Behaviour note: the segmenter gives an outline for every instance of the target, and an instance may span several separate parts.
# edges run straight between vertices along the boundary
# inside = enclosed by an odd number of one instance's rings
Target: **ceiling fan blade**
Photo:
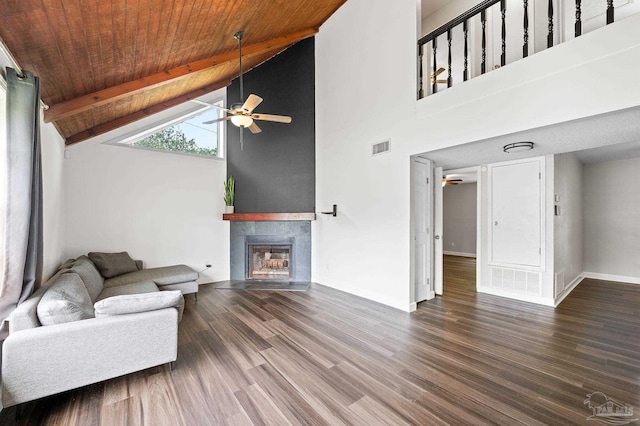
[[[432,79],[436,77],[441,74],[441,73],[445,71],[445,69],[441,67],[436,71],[431,73],[430,76]]]
[[[251,113],[263,100],[262,98],[254,94],[250,94],[249,96],[242,106],[242,109],[247,112]]]
[[[217,119],[203,122],[201,123],[203,124],[213,124],[222,121],[226,121],[231,119],[231,116],[228,116]]]
[[[275,115],[269,114],[261,114],[255,113],[257,114],[252,114],[252,118],[259,120],[275,122],[284,123],[290,123],[292,122],[292,118],[288,116]]]
[[[449,82],[446,80],[436,80],[436,83],[441,84],[445,84]]]
[[[247,128],[254,134],[259,133],[262,131],[258,125],[254,122]]]

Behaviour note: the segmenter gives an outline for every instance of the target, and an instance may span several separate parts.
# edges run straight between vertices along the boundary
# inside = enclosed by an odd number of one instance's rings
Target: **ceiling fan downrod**
[[[238,41],[239,59],[239,66],[240,76],[239,74],[240,82],[240,103],[242,103],[244,99],[243,86],[243,78],[242,55],[242,47],[243,31],[238,31],[232,36]]]

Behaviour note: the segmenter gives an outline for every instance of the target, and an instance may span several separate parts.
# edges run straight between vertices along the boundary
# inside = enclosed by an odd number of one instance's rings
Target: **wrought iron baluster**
[[[466,19],[463,23],[464,43],[464,64],[463,77],[463,81],[467,81],[468,79],[468,22]]]
[[[606,20],[606,25],[610,24],[614,22],[614,9],[613,0],[607,0]]]
[[[437,74],[436,76],[437,66],[436,54],[437,50],[437,37],[433,37],[435,38],[432,40],[433,62],[433,73],[431,79],[432,77],[432,93],[437,93]]]
[[[481,13],[482,38],[481,70],[481,74],[484,74],[486,71],[486,10],[482,10]]]
[[[528,47],[529,39],[529,25],[528,4],[528,0],[523,0],[524,15],[523,24],[524,28],[523,37],[523,58],[526,58],[528,55],[529,45]]]
[[[450,28],[447,32],[448,50],[448,69],[447,88],[448,88],[452,86],[452,51],[451,53],[452,41],[451,30]]]
[[[553,6],[553,0],[549,0],[548,5],[548,28],[547,43],[547,47],[549,48],[553,46],[553,30],[554,32],[553,17],[554,13]]]
[[[506,0],[500,0],[501,22],[501,66],[506,65]]]
[[[574,27],[575,31],[575,37],[577,37],[581,36],[582,29],[581,12],[581,0],[576,0],[575,13],[575,23]]]

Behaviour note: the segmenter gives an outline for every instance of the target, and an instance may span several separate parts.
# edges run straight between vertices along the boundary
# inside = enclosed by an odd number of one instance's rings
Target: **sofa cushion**
[[[178,309],[180,319],[184,305],[184,300],[181,291],[167,291],[113,296],[99,301],[95,303],[95,313],[97,318],[108,316],[136,313],[162,309],[174,307]]]
[[[70,268],[76,260],[77,259],[71,258],[64,262],[59,266],[58,271],[62,271],[61,270]]]
[[[37,313],[37,306],[45,292],[49,287],[63,272],[67,272],[68,268],[72,266],[76,259],[71,258],[67,260],[60,265],[54,275],[49,278],[45,284],[38,289],[27,299],[20,303],[10,315],[9,320],[9,329],[10,333],[41,326]]]
[[[37,312],[40,323],[45,326],[81,320],[94,317],[94,310],[92,302],[88,292],[80,276],[74,272],[64,272],[57,277],[45,291],[37,306]]]
[[[90,296],[92,301],[95,301],[98,295],[99,295],[103,288],[104,279],[92,261],[86,256],[80,256],[70,267],[70,271],[75,272],[81,277]]]
[[[94,302],[100,301],[107,298],[116,296],[146,293],[158,292],[159,290],[156,284],[151,281],[144,281],[142,282],[132,283],[119,286],[109,287],[105,287],[103,290]]]
[[[159,286],[170,284],[176,284],[190,281],[194,281],[199,278],[199,274],[191,268],[185,265],[175,265],[171,266],[145,269],[105,280],[105,287],[117,286],[134,282],[145,281],[153,281]]]
[[[37,306],[48,287],[46,286],[42,286],[27,299],[17,306],[17,308],[9,315],[9,330],[11,334],[22,330],[38,327],[42,325],[38,319],[37,310]]]
[[[127,252],[110,253],[94,252],[89,252],[88,256],[100,272],[103,277],[110,278],[130,272],[138,271],[137,265]]]

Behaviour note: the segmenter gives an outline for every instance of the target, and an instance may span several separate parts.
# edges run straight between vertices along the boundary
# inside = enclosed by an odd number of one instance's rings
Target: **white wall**
[[[573,282],[580,277],[583,270],[583,229],[582,164],[574,154],[568,153],[555,156],[554,167],[554,204],[559,208],[559,215],[554,215],[554,268],[556,275],[561,274],[555,288],[555,297],[559,296],[564,290],[570,287]]]
[[[64,141],[52,124],[41,121],[41,140],[43,187],[43,256],[44,260],[43,269],[43,284],[56,271],[58,267],[65,259],[65,249],[67,241],[65,197],[66,189],[64,179]]]
[[[584,270],[587,275],[608,279],[636,282],[640,282],[640,186],[636,183],[640,181],[640,158],[584,165],[583,197],[584,209]]]
[[[130,133],[135,127],[144,125],[175,113],[176,108],[121,129],[115,134],[105,135],[68,147],[70,158],[65,160],[67,245],[65,253],[67,257],[76,257],[91,251],[128,251],[134,258],[143,260],[146,268],[182,263],[200,271],[208,264],[212,264],[212,268],[201,273],[200,283],[229,279],[229,223],[221,220],[224,208],[223,193],[223,182],[226,177],[226,162],[222,160],[114,146],[100,143]]]
[[[640,65],[640,16],[634,16],[416,102],[416,1],[349,0],[325,23],[316,39],[316,141],[317,181],[316,204],[320,210],[338,204],[338,218],[320,216],[313,226],[313,280],[405,310],[410,310],[411,245],[409,221],[410,155],[490,137],[620,109],[637,105],[640,94],[636,71]],[[374,157],[370,155],[371,143],[391,138],[391,153]],[[601,79],[611,69],[616,69],[616,79]]]
[[[476,252],[477,212],[477,183],[465,183],[457,185],[448,185],[443,188],[443,249],[445,254],[449,254],[467,256],[475,256]]]

